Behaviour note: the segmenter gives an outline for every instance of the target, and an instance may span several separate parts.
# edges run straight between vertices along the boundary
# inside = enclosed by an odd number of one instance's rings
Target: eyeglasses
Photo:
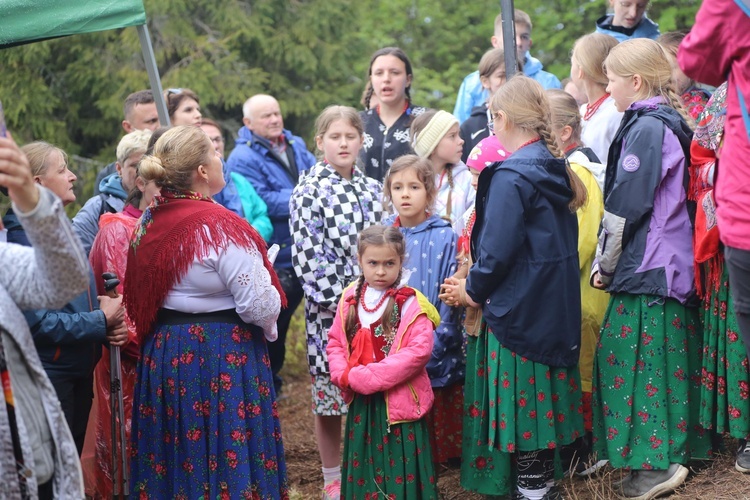
[[[493,113],[488,110],[488,129],[491,134],[494,134],[494,122],[496,118],[497,120],[497,114]]]

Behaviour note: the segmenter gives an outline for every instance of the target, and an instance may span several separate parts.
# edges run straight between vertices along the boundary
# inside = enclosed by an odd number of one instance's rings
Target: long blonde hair
[[[651,97],[660,96],[683,117],[690,127],[694,128],[694,122],[683,106],[681,98],[676,92],[672,78],[670,62],[664,48],[654,40],[642,38],[623,41],[611,50],[605,61],[606,71],[624,78],[629,78],[638,74],[643,83],[636,100],[643,100]]]
[[[501,111],[505,114],[507,121],[520,130],[538,134],[554,157],[563,158],[564,154],[557,145],[550,125],[551,115],[549,101],[543,88],[537,81],[525,76],[519,75],[512,78],[493,95],[490,104],[490,109],[493,116]],[[572,213],[585,204],[587,194],[585,186],[578,177],[570,168],[566,160],[566,169],[573,194],[569,207]]]
[[[600,33],[592,33],[579,38],[575,43],[572,51],[571,58],[578,66],[582,71],[586,78],[604,88],[608,85],[608,80],[603,65],[609,53],[618,43],[614,37]]]

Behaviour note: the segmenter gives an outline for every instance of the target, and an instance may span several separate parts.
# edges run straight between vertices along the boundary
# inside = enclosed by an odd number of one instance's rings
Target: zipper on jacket
[[[406,383],[409,388],[411,392],[417,406],[417,415],[421,417],[421,405],[417,394],[411,383]]]
[[[391,433],[391,425],[389,405],[388,399],[390,391],[386,391],[384,395],[384,400],[386,405],[387,425],[387,433]],[[416,320],[421,314],[424,314],[424,312],[420,312],[416,317],[412,319],[406,327],[405,326],[404,332],[399,339],[399,343],[397,344],[396,349],[394,353],[399,351],[401,347],[401,343],[403,339],[405,333],[408,329]],[[417,405],[417,414],[421,416],[421,405],[415,390],[411,384],[412,383],[407,382],[407,386],[408,386]]]

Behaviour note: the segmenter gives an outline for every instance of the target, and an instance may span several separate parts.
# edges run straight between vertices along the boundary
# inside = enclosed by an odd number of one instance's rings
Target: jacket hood
[[[592,162],[581,150],[575,150],[568,158],[569,163],[575,163],[580,165],[587,169],[593,176],[603,193],[604,190],[604,185],[606,166],[600,163]]]
[[[470,116],[473,117],[477,116],[486,117],[487,113],[487,105],[488,104],[484,103],[483,104],[473,107],[471,110]]]
[[[111,195],[123,200],[127,198],[128,195],[123,188],[120,175],[117,172],[106,177],[100,182],[99,189],[101,193]]]
[[[667,105],[662,97],[658,96],[633,103],[626,111],[627,118],[623,121],[629,121],[632,112],[642,116],[650,116],[660,120],[676,135],[683,147],[689,149],[692,140],[693,132],[677,110]]]
[[[525,60],[523,69],[523,73],[527,76],[531,77],[543,69],[543,64],[537,59],[532,56],[527,52],[525,56]]]
[[[621,26],[614,26],[612,23],[614,18],[614,14],[607,14],[597,19],[596,24],[597,30],[613,32],[625,37],[626,38],[632,37],[637,38],[651,38],[655,39],[660,34],[658,24],[651,20],[645,14],[638,25],[632,28],[628,28]]]
[[[415,234],[427,231],[433,228],[451,227],[451,223],[445,219],[435,214],[431,214],[426,220],[414,227],[408,228],[401,227],[402,231]],[[383,221],[383,225],[389,226],[394,224],[397,214],[390,214]]]
[[[493,168],[500,169],[511,169],[530,181],[552,205],[566,208],[573,196],[566,170],[566,163],[563,158],[554,158],[542,141],[537,141],[513,153],[508,160],[498,164]],[[541,157],[544,161],[540,162]]]

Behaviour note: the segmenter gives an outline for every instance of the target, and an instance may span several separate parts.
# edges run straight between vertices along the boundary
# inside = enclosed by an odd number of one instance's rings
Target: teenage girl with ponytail
[[[688,117],[674,88],[669,61],[662,46],[649,39],[633,39],[612,48],[605,62],[610,94],[624,118],[611,146],[604,191],[604,212],[591,284],[611,293],[596,352],[593,384],[594,450],[615,467],[631,469],[619,486],[623,498],[651,499],[672,491],[684,482],[689,470],[684,465],[692,458],[705,458],[710,448],[709,434],[699,426],[702,337],[695,293],[691,225],[687,201],[689,151],[692,135]]]
[[[437,196],[435,202],[435,214],[450,221],[455,232],[460,235],[464,229],[463,215],[473,206],[476,192],[471,184],[472,176],[465,164],[461,160],[464,141],[460,136],[459,121],[451,114],[442,110],[427,110],[415,119],[411,127],[412,146],[418,156],[429,160],[434,171],[437,188]]]
[[[327,353],[332,383],[340,387],[349,407],[345,435],[341,493],[341,499],[384,498],[415,499],[438,499],[438,495],[428,430],[424,418],[433,405],[433,395],[426,366],[432,354],[433,332],[439,321],[439,315],[427,298],[413,288],[400,285],[406,250],[405,240],[397,227],[377,225],[360,232],[357,249],[362,275],[346,289],[339,303],[333,325],[328,333]]]
[[[472,265],[466,279],[447,278],[441,299],[450,305],[459,304],[482,309],[484,320],[478,336],[486,346],[486,365],[487,416],[475,439],[488,449],[496,449],[492,465],[479,455],[473,465],[478,471],[489,466],[495,467],[494,482],[507,493],[511,481],[511,455],[515,454],[515,499],[559,499],[561,493],[553,481],[555,448],[574,442],[583,432],[580,380],[578,366],[581,338],[581,311],[576,210],[586,202],[586,190],[580,180],[569,168],[553,137],[550,127],[550,105],[541,84],[525,76],[515,76],[497,91],[490,101],[494,133],[510,155],[505,161],[486,167],[479,177],[475,223],[471,236]]]
[[[368,72],[368,79],[371,85],[365,90],[364,103],[365,110],[360,113],[365,129],[364,140],[359,158],[367,176],[382,182],[393,161],[403,155],[412,153],[409,129],[413,118],[424,112],[424,108],[412,105],[410,92],[413,76],[411,62],[405,53],[399,47],[386,47],[375,52],[371,59]],[[372,99],[377,99],[377,104],[371,108]]]

